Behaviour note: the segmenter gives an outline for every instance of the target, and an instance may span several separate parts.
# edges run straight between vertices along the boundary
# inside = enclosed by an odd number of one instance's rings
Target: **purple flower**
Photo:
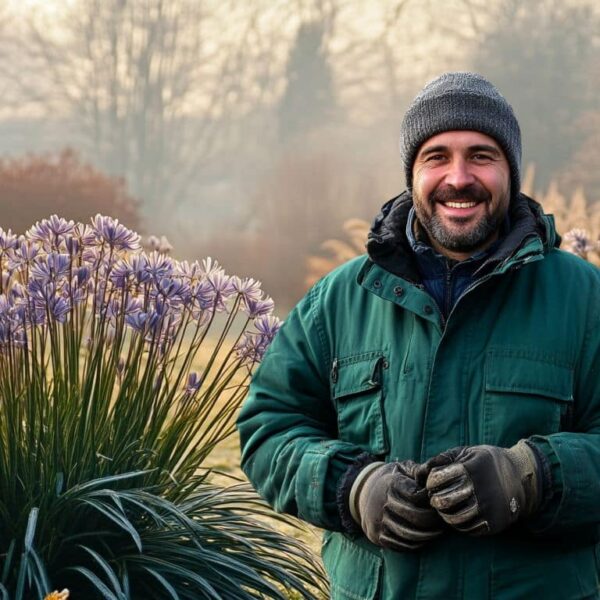
[[[109,319],[116,319],[121,313],[121,303],[115,298],[110,298],[104,307],[105,313]]]
[[[183,303],[186,303],[191,296],[191,290],[189,284],[183,282],[177,279],[171,278],[162,278],[157,285],[155,293],[171,304],[173,306],[177,306]]]
[[[208,257],[202,260],[202,264],[200,270],[202,276],[208,276],[216,272],[223,272],[222,267],[218,263],[218,262],[210,257]]]
[[[61,254],[53,252],[45,256],[38,257],[34,262],[31,268],[31,276],[44,281],[56,280],[69,274],[71,263],[69,254]]]
[[[7,233],[0,226],[0,250],[5,252],[16,247],[18,242],[17,235],[13,234],[10,228]]]
[[[244,278],[243,280],[236,276],[231,278],[232,284],[236,292],[241,295],[245,303],[247,299],[256,300],[260,300],[262,296],[261,285],[260,281],[255,280],[251,278]]]
[[[85,247],[83,252],[82,257],[83,262],[87,264],[93,270],[97,270],[102,263],[103,258],[103,254],[98,247]]]
[[[47,303],[49,314],[57,321],[62,323],[66,321],[66,316],[70,310],[70,304],[68,300],[62,296],[57,294],[49,298]]]
[[[74,256],[78,254],[81,247],[81,242],[75,237],[71,235],[65,236],[65,246],[69,255]]]
[[[81,246],[86,247],[97,245],[98,241],[94,232],[94,231],[90,225],[81,223],[77,223],[74,228],[72,232],[73,238],[77,240]]]
[[[195,261],[191,264],[186,261],[182,261],[180,262],[176,262],[174,266],[174,273],[182,278],[187,279],[194,282],[205,275],[198,261]]]
[[[589,233],[583,229],[572,229],[564,235],[564,240],[568,243],[567,250],[581,257],[586,258],[588,253],[596,248],[597,244],[594,244],[590,239]]]
[[[32,264],[34,260],[39,254],[41,250],[38,244],[28,240],[24,237],[20,237],[18,243],[9,257],[8,266],[9,270],[14,270],[18,268],[25,267]]]
[[[29,240],[41,242],[46,249],[58,250],[60,244],[64,239],[67,234],[71,234],[74,229],[74,222],[65,220],[53,214],[49,219],[45,219],[37,223],[24,234]]]
[[[65,293],[74,305],[79,304],[87,300],[88,293],[93,293],[93,287],[89,291],[88,286],[90,279],[90,271],[88,267],[79,267],[71,279],[71,282],[63,287]]]
[[[206,279],[193,284],[191,291],[192,298],[199,307],[203,311],[213,307],[214,303],[214,295],[215,297],[213,286]]]
[[[129,283],[135,278],[135,272],[131,265],[128,261],[123,259],[118,261],[114,266],[109,277],[111,281],[116,287],[120,289],[128,287]]]
[[[11,304],[9,301],[8,297],[4,294],[0,294],[0,318],[4,318],[8,315],[11,308]]]
[[[213,298],[212,302],[217,311],[225,311],[226,307],[225,303],[236,291],[231,277],[227,276],[223,270],[219,269],[208,274],[206,279],[212,288]]]
[[[261,335],[268,337],[273,338],[280,328],[282,324],[282,321],[276,317],[272,315],[262,315],[264,316],[257,317],[254,321],[254,325]]]
[[[158,281],[166,277],[170,277],[174,270],[173,260],[155,251],[146,257],[146,262],[145,271],[154,281]]]
[[[235,349],[238,357],[246,364],[253,364],[261,361],[266,349],[266,345],[260,336],[249,334],[247,332],[237,345]]]
[[[191,396],[197,392],[201,386],[203,380],[194,372],[189,373],[187,383],[185,389],[185,393]]]
[[[27,286],[30,297],[34,302],[45,305],[50,298],[55,295],[56,289],[55,284],[41,279],[30,279]]]
[[[14,282],[9,289],[10,297],[12,301],[16,300],[20,300],[24,299],[26,294],[26,290],[24,286],[17,282]]]
[[[75,274],[76,283],[80,286],[85,286],[89,280],[91,273],[89,267],[83,266],[78,268]]]
[[[8,321],[1,319],[0,322],[0,351],[2,352],[6,351],[6,346],[22,345],[23,338],[17,335],[12,323]],[[14,342],[22,342],[16,344]]]
[[[134,254],[128,258],[128,261],[134,274],[136,280],[139,284],[143,284],[151,281],[151,277],[147,270],[148,260],[145,254]]]
[[[126,228],[116,219],[98,214],[92,220],[92,229],[101,244],[107,244],[111,249],[120,250],[136,250],[140,248],[140,236],[136,233]]]
[[[88,296],[87,286],[78,286],[75,278],[73,278],[72,284],[66,288],[66,293],[69,297],[73,305],[77,305],[81,304],[87,300]]]
[[[140,311],[138,312],[134,312],[126,315],[125,320],[126,324],[130,326],[132,329],[141,333],[145,333],[150,330],[156,327],[159,321],[159,317],[154,311],[146,312]]]
[[[142,299],[137,297],[129,297],[127,301],[125,308],[125,315],[132,315],[141,312],[143,308],[144,304]]]
[[[262,299],[256,300],[250,299],[246,299],[245,302],[246,311],[249,317],[252,318],[269,315],[271,314],[274,308],[274,301],[269,297],[267,296]]]

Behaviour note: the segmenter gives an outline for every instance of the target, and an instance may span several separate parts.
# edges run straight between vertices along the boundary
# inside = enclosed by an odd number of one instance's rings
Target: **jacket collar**
[[[390,272],[414,283],[418,282],[420,278],[414,254],[406,234],[406,226],[413,203],[410,192],[406,191],[385,203],[375,219],[368,237],[367,250],[370,260]],[[540,241],[544,252],[560,245],[560,238],[555,231],[552,218],[544,214],[541,205],[521,192],[511,204],[509,218],[512,227],[500,244],[478,270],[477,276],[492,271],[499,265],[507,262],[530,240],[536,238]]]

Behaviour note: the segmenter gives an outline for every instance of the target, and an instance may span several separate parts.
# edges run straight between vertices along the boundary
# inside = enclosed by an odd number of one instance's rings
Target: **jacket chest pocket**
[[[507,447],[519,440],[534,435],[547,435],[569,428],[573,405],[573,370],[566,362],[546,357],[540,357],[538,353],[519,350],[491,350],[486,357],[485,372],[485,388],[483,412],[483,443]]]
[[[369,352],[334,360],[332,372],[332,395],[336,408],[339,439],[350,442],[375,455],[384,454],[389,450],[383,408],[384,386],[384,373],[388,366],[382,352]]]

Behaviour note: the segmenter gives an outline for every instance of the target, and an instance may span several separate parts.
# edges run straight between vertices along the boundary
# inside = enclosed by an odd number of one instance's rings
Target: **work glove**
[[[418,549],[426,542],[439,536],[442,532],[443,523],[435,510],[430,507],[427,491],[424,487],[418,485],[414,477],[418,465],[412,461],[389,463],[371,463],[361,471],[352,486],[350,493],[350,512],[354,520],[358,523],[369,540],[379,546],[401,551]]]
[[[476,536],[499,533],[519,519],[532,515],[540,505],[540,499],[536,457],[525,441],[521,440],[514,446],[508,449],[487,445],[454,448],[436,456],[420,467],[417,477],[422,482],[426,475],[426,486],[429,493],[431,506],[436,509],[442,519],[456,530]]]

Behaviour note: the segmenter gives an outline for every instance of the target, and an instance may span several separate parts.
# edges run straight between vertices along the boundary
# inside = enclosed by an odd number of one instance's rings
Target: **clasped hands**
[[[510,449],[486,445],[455,448],[442,453],[421,464],[409,460],[389,463],[372,463],[361,471],[353,484],[350,496],[350,512],[369,540],[377,545],[396,550],[414,550],[442,534],[446,525],[462,533],[476,536],[499,533],[519,519],[532,515],[540,504],[536,457],[527,443],[522,440]]]

